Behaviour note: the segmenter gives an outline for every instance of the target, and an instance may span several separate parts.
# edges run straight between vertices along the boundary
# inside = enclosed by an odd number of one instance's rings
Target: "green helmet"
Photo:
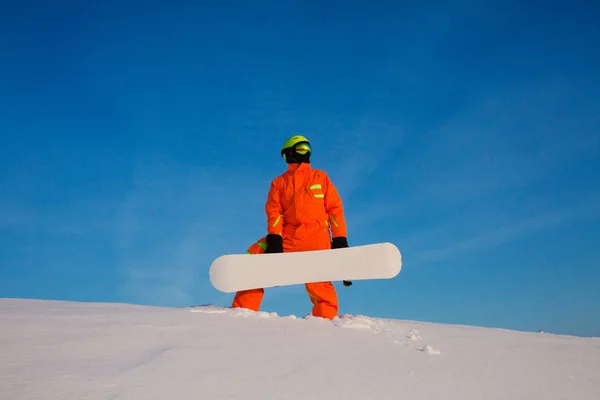
[[[305,136],[295,135],[286,140],[282,147],[281,152],[282,157],[287,161],[290,161],[290,158],[302,158],[305,162],[309,159],[311,152],[311,146],[309,141]]]

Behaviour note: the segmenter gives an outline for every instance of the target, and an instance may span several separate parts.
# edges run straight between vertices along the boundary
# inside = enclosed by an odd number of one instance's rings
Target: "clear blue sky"
[[[221,253],[242,252],[266,231],[264,205],[270,181],[287,167],[278,154],[283,141],[292,134],[304,134],[313,142],[313,166],[327,171],[344,198],[351,246],[390,240],[402,250],[405,267],[395,280],[358,282],[350,288],[338,287],[342,313],[428,321],[600,336],[600,30],[598,5],[509,2],[462,2],[455,6],[391,2],[252,2],[137,2],[127,0],[95,2],[4,2],[0,10],[0,296],[181,306],[206,303],[229,305],[233,296],[215,291],[208,280],[209,263]],[[302,316],[311,310],[303,287],[267,289],[263,310]]]

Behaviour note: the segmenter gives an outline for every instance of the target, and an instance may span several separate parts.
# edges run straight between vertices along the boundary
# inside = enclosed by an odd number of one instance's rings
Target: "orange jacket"
[[[268,225],[267,234],[278,234],[284,236],[292,236],[299,240],[305,235],[301,232],[308,233],[315,229],[328,229],[333,238],[347,235],[342,201],[335,187],[326,173],[321,170],[311,168],[309,164],[304,163],[300,164],[289,164],[287,171],[272,180],[265,207]]]

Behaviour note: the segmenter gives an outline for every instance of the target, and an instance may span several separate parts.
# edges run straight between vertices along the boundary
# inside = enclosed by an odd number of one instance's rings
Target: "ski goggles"
[[[300,142],[302,143],[297,143],[293,148],[296,153],[301,154],[303,155],[311,152],[311,147],[309,143],[305,142]]]

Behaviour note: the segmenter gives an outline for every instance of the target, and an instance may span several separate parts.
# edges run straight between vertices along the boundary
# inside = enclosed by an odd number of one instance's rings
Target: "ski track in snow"
[[[332,326],[347,329],[353,329],[370,331],[383,336],[395,344],[406,347],[415,349],[430,355],[440,355],[441,351],[428,344],[421,344],[422,340],[418,329],[414,328],[410,328],[406,331],[398,329],[397,323],[393,322],[361,315],[343,314],[331,321]],[[321,318],[317,318],[309,315],[299,319],[294,314],[286,317],[280,317],[277,313],[261,311],[256,312],[246,309],[235,309],[227,307],[216,307],[212,305],[204,305],[191,308],[191,312],[207,313],[212,314],[225,314],[234,317],[248,318],[248,317],[271,318],[280,318],[304,321],[313,321],[317,323],[327,323]]]

